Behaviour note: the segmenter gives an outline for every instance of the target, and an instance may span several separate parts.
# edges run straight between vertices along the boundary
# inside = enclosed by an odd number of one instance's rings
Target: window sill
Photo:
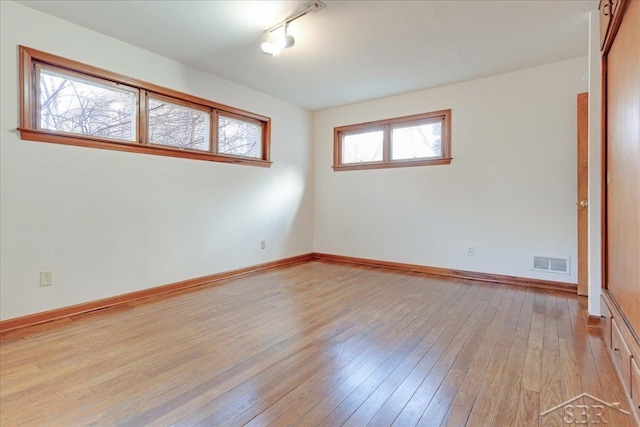
[[[354,164],[336,165],[332,166],[334,171],[344,171],[359,170],[392,168],[409,167],[423,166],[446,165],[451,164],[452,158],[448,158],[443,158],[420,160],[407,160],[388,162],[375,162]]]
[[[156,155],[181,158],[246,165],[261,167],[270,167],[272,162],[265,160],[224,155],[153,145],[147,145],[130,142],[115,140],[106,140],[102,138],[89,136],[62,135],[57,133],[38,129],[32,129],[18,128],[21,139],[26,140],[95,148]]]

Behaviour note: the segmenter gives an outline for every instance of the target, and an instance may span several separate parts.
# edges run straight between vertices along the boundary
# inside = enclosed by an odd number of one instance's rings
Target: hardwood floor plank
[[[563,393],[563,387],[560,369],[560,354],[558,350],[552,349],[548,350],[545,348],[542,358],[542,386],[540,394],[539,409],[540,414],[564,402],[567,398]],[[551,425],[562,426],[563,422],[560,411],[554,411],[546,415],[540,417],[540,425],[544,426]]]
[[[547,293],[545,296],[544,329],[543,344],[545,350],[553,350],[558,351],[559,345],[559,339],[558,322],[559,310],[557,304],[557,293]]]
[[[355,345],[348,341],[335,367],[331,367],[318,375],[310,378],[306,383],[294,390],[251,421],[248,425],[266,425],[275,421],[281,425],[288,425],[304,414],[295,410],[310,405],[313,401],[318,402],[321,397],[347,379],[350,373],[360,367],[368,358],[372,357],[374,353],[365,351],[369,346],[369,339],[360,342]],[[411,352],[402,362],[400,368],[394,370],[391,376],[406,376],[408,372],[420,359],[426,349],[430,348],[434,340],[428,340],[429,333],[437,322],[446,312],[443,306],[432,305],[422,310],[421,317],[424,321],[420,327],[412,335],[411,339],[421,338],[420,342],[415,346]],[[453,298],[462,296],[466,290],[462,287],[443,289],[440,297],[446,302]],[[355,349],[361,353],[352,360],[348,357],[349,352]]]
[[[482,425],[493,420],[497,401],[496,397],[505,378],[504,374],[506,369],[507,361],[507,357],[500,355],[495,355],[491,359],[486,371],[484,373],[482,383],[477,393],[470,414],[465,414],[457,415],[455,411],[455,405],[450,410],[449,418],[443,424],[450,426],[454,426],[467,425],[471,426]]]
[[[406,329],[411,326],[421,308],[419,304],[415,304],[415,300],[407,300],[407,304],[404,310],[400,311],[396,317],[399,319],[397,323],[390,321],[385,323],[385,327],[386,326],[394,325],[394,328],[385,328],[389,336],[396,337],[401,337],[407,334]],[[311,377],[312,375],[307,376]]]
[[[542,425],[561,421],[560,411],[539,418],[539,413],[585,391],[607,401],[627,403],[598,331],[587,327],[585,300],[566,293],[455,279],[335,262],[311,261],[223,281],[216,286],[178,293],[165,299],[144,301],[4,334],[0,340],[0,424],[4,427],[54,425],[186,425],[300,426],[315,425],[379,426],[434,425],[465,426]],[[617,413],[605,413],[610,426],[633,425],[629,418]]]
[[[523,370],[522,387],[530,391],[540,392],[541,383],[541,373],[542,351],[544,336],[544,331],[545,317],[543,303],[538,300],[544,301],[544,296],[541,291],[536,293],[531,323],[527,348]]]
[[[475,346],[474,351],[474,355],[472,363],[469,367],[451,405],[446,414],[442,424],[451,426],[456,425],[464,425],[468,418],[478,395],[478,391],[481,385],[495,351],[497,343],[505,328],[509,313],[516,314],[511,309],[515,293],[514,289],[508,288],[506,293],[497,311],[495,316],[487,328],[486,334],[479,343],[469,343]],[[428,416],[429,408],[422,417]],[[511,323],[515,320],[512,316]]]
[[[488,366],[482,377],[482,383],[475,397],[475,399],[467,420],[468,424],[472,426],[476,425],[480,425],[488,420],[492,420],[497,402],[496,396],[498,396],[514,337],[514,332],[522,309],[525,293],[518,292],[515,296],[507,317],[493,352]],[[457,416],[450,414],[451,421],[446,424],[450,425],[461,425],[456,421]]]
[[[480,304],[481,300],[477,300],[468,318],[464,319],[462,325],[456,330],[453,338],[433,367],[429,371],[393,423],[394,426],[416,425],[454,364],[461,351],[475,329],[480,318],[487,304]],[[459,373],[455,373],[456,379]]]
[[[378,358],[377,364],[368,366],[366,370],[361,370],[355,373],[338,388],[328,395],[322,401],[303,416],[304,423],[317,424],[324,423],[324,419],[336,409],[367,377],[373,373],[378,366],[385,361]],[[457,315],[458,318],[456,322],[449,321],[445,322],[451,332],[439,336],[443,341],[452,342],[452,336],[457,332],[467,316],[459,316],[460,311],[466,311],[470,315],[475,312],[474,307],[481,306],[476,297],[484,292],[478,288],[469,291],[454,305],[447,315],[449,319]],[[445,351],[442,347],[441,351]],[[338,417],[342,415],[337,414]]]
[[[370,419],[372,412],[372,402],[365,406],[363,402],[358,408],[349,418],[345,424],[355,426],[365,425]],[[477,329],[488,323],[493,315],[497,306],[497,302],[502,294],[502,292],[496,292],[488,307],[485,311],[480,321],[477,325]],[[368,391],[369,395],[365,400],[369,399],[377,388],[379,383],[383,383],[387,379],[389,375],[387,371],[385,379],[379,380],[375,377],[367,380],[370,384]],[[466,357],[463,355],[459,355],[455,362],[460,361],[461,366],[465,363],[461,361]],[[384,376],[386,372],[382,371],[379,376]],[[359,399],[355,402],[354,407],[361,400]],[[470,344],[468,340],[466,344]],[[351,400],[355,400],[352,397]],[[339,418],[337,421],[341,421]]]
[[[491,325],[495,318],[500,316],[498,313],[499,307],[503,300],[506,292],[506,286],[497,289],[491,302],[483,313],[471,335],[464,345],[447,375],[424,411],[417,425],[438,425],[443,422],[456,396],[467,391],[462,387],[464,378],[469,373],[467,386],[474,382],[479,383],[479,379],[475,380],[473,376],[476,372],[470,371],[473,369],[485,369],[495,342],[490,333]],[[478,361],[478,365],[472,367],[473,361]],[[487,348],[483,351],[485,344]]]
[[[540,411],[539,407],[540,397],[540,392],[530,390],[523,386],[519,395],[518,407],[515,425],[520,426],[526,426],[537,427],[539,424],[539,417]]]
[[[396,304],[391,308],[386,308],[386,301],[388,301],[388,296],[380,299],[370,301],[364,300],[360,300],[361,304],[360,308],[350,312],[350,315],[357,315],[361,309],[365,312],[377,313],[380,327],[375,333],[378,334],[387,332],[396,325],[390,321],[396,317],[401,317],[407,314],[409,310],[418,308],[416,301],[409,298],[404,298],[401,304]],[[188,415],[188,418],[180,421],[186,423],[199,415],[196,414],[208,414],[213,410],[213,406],[207,403],[207,398],[211,399],[210,394],[204,394],[196,399],[189,402],[191,409],[198,409]],[[356,342],[369,338],[369,333],[372,331],[365,327],[360,333],[353,336],[353,341]],[[335,341],[335,336],[341,336],[344,331],[336,330],[333,338]],[[201,402],[201,408],[192,408],[196,401]],[[371,310],[371,307],[377,307],[381,309]],[[337,324],[344,324],[342,321]],[[376,335],[370,338],[375,339]],[[185,407],[179,410],[184,411]]]
[[[447,347],[451,344],[453,336],[457,333],[461,325],[459,313],[455,308],[451,308],[447,313],[429,333],[426,337],[430,343],[425,349],[426,351],[418,362],[377,412],[372,418],[369,423],[371,425],[390,425],[397,417],[425,378],[437,362]]]
[[[528,291],[525,296],[507,361],[504,369],[503,380],[498,393],[495,398],[494,412],[491,421],[487,420],[488,425],[514,425],[515,423],[521,388],[523,369],[526,355],[527,344],[533,311],[534,291]]]

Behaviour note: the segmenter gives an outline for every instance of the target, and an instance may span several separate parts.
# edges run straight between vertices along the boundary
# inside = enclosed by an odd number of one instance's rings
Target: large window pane
[[[40,112],[39,128],[49,130],[130,141],[135,141],[136,135],[136,96],[133,92],[119,89],[114,86],[100,84],[93,81],[80,79],[66,74],[45,69],[41,69],[39,74],[40,78],[39,86],[40,90],[39,108]]]
[[[262,126],[255,123],[220,115],[218,125],[218,152],[222,154],[234,155],[246,157],[258,158],[262,158]]]
[[[149,139],[150,143],[157,144],[186,149],[210,151],[209,136],[209,113],[207,112],[178,105],[149,97],[148,106],[149,113],[148,117]]]
[[[344,135],[342,142],[342,164],[354,163],[383,161],[383,148],[384,130],[378,131],[367,132],[361,133]]]
[[[391,147],[391,160],[417,159],[421,158],[442,157],[442,144],[441,140],[442,126],[442,122],[437,122],[415,126],[392,128]]]

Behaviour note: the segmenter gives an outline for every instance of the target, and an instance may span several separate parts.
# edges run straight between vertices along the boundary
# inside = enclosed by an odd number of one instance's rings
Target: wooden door
[[[606,135],[606,285],[635,331],[640,333],[640,56],[640,1],[631,1],[606,58],[607,64],[606,108],[607,114]]]
[[[578,271],[578,295],[588,296],[588,93],[582,93],[577,95],[577,203],[578,231],[577,229],[578,241],[578,261],[577,265]]]

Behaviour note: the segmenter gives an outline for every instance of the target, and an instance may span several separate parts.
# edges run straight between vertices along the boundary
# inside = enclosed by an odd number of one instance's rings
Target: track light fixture
[[[273,33],[268,33],[265,41],[261,45],[261,49],[263,53],[268,54],[275,56],[279,54],[282,50],[290,47],[295,44],[295,40],[293,36],[288,33],[288,23],[284,25],[284,33],[275,34]]]
[[[293,21],[303,16],[325,8],[327,6],[322,1],[316,0],[308,3],[301,9],[270,28],[266,30],[264,40],[260,46],[262,52],[269,55],[274,56],[278,55],[281,51],[294,45],[295,41],[294,36],[288,33],[288,25]],[[283,28],[283,33],[275,33],[279,28]]]

